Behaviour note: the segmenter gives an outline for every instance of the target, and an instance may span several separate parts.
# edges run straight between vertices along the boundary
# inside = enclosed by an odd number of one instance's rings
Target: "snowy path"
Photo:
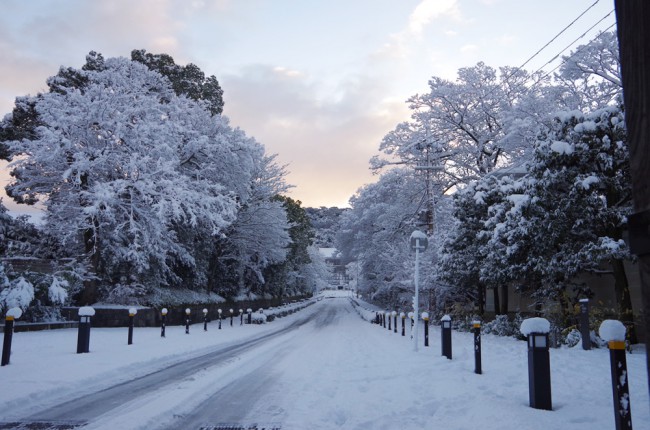
[[[299,429],[418,429],[427,428],[464,429],[563,429],[602,430],[614,428],[608,351],[600,350],[559,349],[551,351],[553,411],[538,411],[528,407],[526,344],[513,339],[483,336],[483,375],[474,375],[471,333],[454,333],[454,360],[440,357],[439,330],[432,326],[430,347],[414,353],[409,339],[361,320],[347,298],[325,299],[292,316],[261,326],[230,327],[205,333],[194,327],[191,336],[183,335],[181,327],[170,327],[167,339],[161,340],[155,329],[137,329],[134,345],[125,346],[125,331],[113,329],[93,331],[90,354],[77,355],[70,351],[74,331],[16,334],[11,365],[0,368],[0,422],[18,421],[20,417],[82,419],[87,429],[195,429],[229,423],[244,426],[258,423],[266,428]],[[650,420],[644,353],[627,355],[634,428],[643,428]]]

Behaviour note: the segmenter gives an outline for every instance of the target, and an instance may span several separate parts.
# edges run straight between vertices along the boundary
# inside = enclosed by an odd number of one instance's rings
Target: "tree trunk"
[[[481,283],[477,283],[477,299],[476,297],[477,303],[479,317],[484,315],[485,307],[485,289],[484,287]]]
[[[499,293],[498,287],[495,287],[491,290],[493,290],[494,302],[494,310],[496,315],[500,315],[502,313],[501,311]]]
[[[508,308],[509,302],[508,304],[509,295],[508,284],[504,284],[500,287],[501,289],[501,313],[507,315],[508,313]]]
[[[85,256],[90,264],[90,271],[94,279],[88,279],[83,282],[84,287],[78,301],[80,305],[91,305],[99,300],[98,281],[94,278],[99,272],[100,254],[95,233],[98,224],[96,220],[92,220],[96,229],[86,229],[83,234]]]
[[[623,260],[615,259],[610,263],[612,264],[613,274],[615,281],[615,285],[614,285],[617,303],[618,311],[620,315],[620,320],[624,323],[628,330],[628,338],[631,344],[638,343],[634,322],[634,317],[628,281],[625,271]]]

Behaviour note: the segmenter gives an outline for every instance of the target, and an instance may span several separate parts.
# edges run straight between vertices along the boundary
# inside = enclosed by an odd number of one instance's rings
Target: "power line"
[[[529,62],[539,54],[554,41],[568,29],[572,26],[601,0],[597,0],[577,17],[563,29],[541,48],[521,65],[517,69],[522,69]]]
[[[583,16],[597,4],[601,0],[597,0],[580,14],[541,48],[529,58],[521,65],[513,70],[503,78],[502,84],[510,83],[508,82],[515,74],[523,69],[523,67],[539,54],[562,34],[571,27]],[[593,25],[580,36],[565,48],[552,57],[552,59],[547,62],[528,78],[523,82],[516,86],[519,87],[526,84],[533,78],[534,74],[538,72],[554,60],[571,46],[578,40],[586,35],[591,30],[615,11],[611,10],[608,14]],[[497,90],[498,86],[496,86],[486,93],[484,97],[488,96]],[[539,82],[540,81],[535,81],[533,86]],[[547,73],[544,77],[548,76]]]
[[[593,29],[599,24],[610,16],[615,10],[611,10],[610,12],[590,27],[578,37],[570,43],[553,57],[543,65],[534,72],[535,73],[541,71],[544,67],[548,65],[560,56],[564,52],[568,49],[579,40],[584,37],[587,33]],[[603,32],[607,31],[617,23],[615,23],[606,28]],[[580,49],[573,54],[574,56]],[[558,69],[557,68],[552,70]]]

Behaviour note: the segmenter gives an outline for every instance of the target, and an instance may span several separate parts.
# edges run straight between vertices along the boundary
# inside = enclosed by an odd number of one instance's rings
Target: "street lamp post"
[[[428,238],[424,233],[416,229],[410,236],[410,248],[415,251],[415,275],[414,277],[415,291],[413,308],[414,318],[418,318],[419,312],[419,255],[421,251],[426,251],[428,244]],[[414,323],[414,351],[418,352],[418,325],[420,324]]]

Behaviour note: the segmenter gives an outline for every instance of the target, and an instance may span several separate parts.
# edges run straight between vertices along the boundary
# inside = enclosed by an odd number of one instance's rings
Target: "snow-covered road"
[[[431,346],[415,353],[408,338],[363,321],[346,298],[326,298],[298,313],[262,326],[224,326],[222,331],[211,325],[207,333],[195,325],[188,337],[181,327],[168,327],[168,337],[162,340],[157,329],[136,329],[134,345],[126,346],[126,329],[93,329],[90,354],[74,354],[75,330],[15,334],[11,365],[0,368],[0,422],[44,421],[81,425],[86,429],[208,429],[231,423],[235,428],[298,429],[416,429],[429,428],[462,429],[567,429],[602,430],[614,428],[608,351],[561,348],[551,351],[553,411],[540,411],[528,407],[526,343],[507,338],[483,336],[483,375],[473,374],[473,345],[470,333],[454,333],[454,360],[441,357],[438,328],[432,327]],[[635,427],[642,428],[650,419],[644,353],[628,354],[632,414]]]

